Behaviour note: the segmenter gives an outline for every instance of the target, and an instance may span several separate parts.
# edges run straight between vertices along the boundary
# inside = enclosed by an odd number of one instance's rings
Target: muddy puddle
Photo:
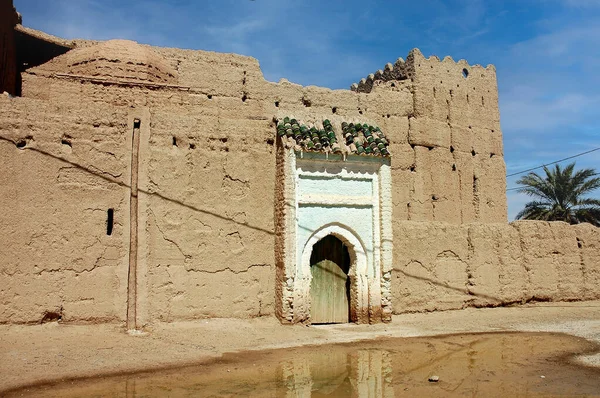
[[[576,365],[573,359],[575,355],[597,352],[599,347],[585,340],[561,334],[531,333],[492,333],[435,337],[386,339],[348,344],[317,346],[226,355],[218,361],[196,366],[157,372],[67,382],[14,391],[13,396],[75,397],[287,397],[415,397],[458,396],[499,397],[600,396],[600,373],[598,369]],[[428,381],[433,376],[438,376],[439,382]]]

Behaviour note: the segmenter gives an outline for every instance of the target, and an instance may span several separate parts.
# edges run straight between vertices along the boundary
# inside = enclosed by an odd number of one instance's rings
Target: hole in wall
[[[177,144],[177,139],[174,135],[172,138],[172,145],[175,147],[179,146]]]
[[[220,138],[220,140],[222,143],[226,143],[228,142],[228,138],[227,137],[224,137]]]
[[[141,126],[141,120],[136,118],[135,120],[134,118],[134,123],[133,127],[136,129],[139,129]]]
[[[273,144],[274,146],[274,139],[272,138],[268,138],[266,141],[267,144],[272,146]]]
[[[246,101],[248,98],[246,94],[244,93],[241,99],[242,99],[242,102],[246,102]]]
[[[415,167],[414,165],[410,167],[410,171],[412,172],[416,172],[416,165]]]
[[[303,97],[302,100],[303,105],[306,107],[311,107],[312,104],[311,101]]]
[[[27,144],[26,140],[22,140],[24,139],[17,141],[16,144],[15,144],[18,149],[23,149],[25,148]]]
[[[275,101],[274,105],[275,103],[275,107],[279,107],[280,103],[279,101]]]
[[[452,166],[452,171],[456,171],[456,166],[454,163]]]
[[[491,158],[495,157],[495,153],[490,153],[490,158]]]
[[[389,114],[387,114],[386,117],[389,118],[392,116]]]
[[[332,112],[334,115],[337,111],[337,107],[332,107]]]
[[[577,240],[577,245],[579,249],[582,249],[583,247],[583,243],[578,237]]]
[[[453,146],[450,146],[450,152],[453,153],[454,153],[455,150]]]
[[[196,148],[196,145],[194,143],[190,143],[189,145],[189,149],[192,150]]]
[[[212,100],[213,96],[210,94],[208,94],[207,97],[209,100]]]
[[[476,153],[474,149],[471,151],[472,156],[476,156]]]
[[[61,312],[48,311],[47,313],[46,311],[40,322],[41,323],[43,324],[51,322],[57,322],[61,320],[62,320],[62,316]],[[62,307],[61,310],[62,312]]]
[[[435,148],[433,146],[429,146],[427,147],[429,151],[433,150]]]
[[[396,87],[396,85],[393,81],[391,84],[391,87]]]
[[[66,135],[64,135],[61,140],[61,144],[67,146],[71,148],[72,146],[72,139],[70,136]]]
[[[414,150],[416,146],[415,144],[410,144],[411,148]]]
[[[107,211],[106,231],[107,236],[111,236],[113,232],[114,220],[114,209],[110,208]]]
[[[433,201],[437,201],[438,200],[438,196],[434,194],[434,196],[433,194],[431,198]]]

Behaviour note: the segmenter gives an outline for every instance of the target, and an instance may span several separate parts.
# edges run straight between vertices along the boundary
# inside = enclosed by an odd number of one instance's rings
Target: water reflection
[[[335,352],[325,356],[300,357],[285,361],[282,365],[282,379],[287,390],[285,398],[333,397],[389,398],[394,396],[392,381],[392,364],[391,353],[385,350],[375,349],[362,349],[350,353],[340,352]]]
[[[12,396],[77,397],[124,397],[128,398],[151,397],[281,397],[287,398],[320,397],[358,397],[363,398],[477,396],[494,397],[517,396],[600,396],[600,372],[596,369],[584,368],[573,365],[568,359],[572,353],[595,353],[599,348],[592,343],[571,336],[547,334],[515,333],[511,334],[480,334],[402,339],[386,339],[342,345],[328,345],[226,355],[217,362],[181,369],[79,381],[15,391]],[[428,377],[437,374],[441,379],[436,383],[429,383]]]

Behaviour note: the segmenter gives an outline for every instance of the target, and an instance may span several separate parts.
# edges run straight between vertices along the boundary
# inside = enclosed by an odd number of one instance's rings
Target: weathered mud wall
[[[21,98],[10,99],[2,96],[0,100],[0,150],[2,154],[2,165],[0,173],[0,190],[2,243],[0,249],[0,322],[38,322],[45,318],[87,321],[121,321],[125,318],[127,276],[128,220],[124,218],[128,204],[127,183],[129,155],[127,148],[127,109],[102,104],[90,105],[60,104]],[[108,231],[108,209],[113,209],[113,230]]]
[[[401,140],[394,142],[394,189],[395,217],[416,221],[442,221],[456,224],[474,222],[507,222],[505,170],[499,115],[495,67],[470,66],[464,59],[457,62],[448,57],[441,61],[436,57],[425,58],[418,50],[413,50],[405,61],[401,59],[365,79],[358,85],[353,85],[352,90],[371,95],[404,87],[410,87],[413,102],[407,118],[401,118],[392,129],[404,132]],[[386,118],[394,119],[388,114]]]
[[[16,95],[17,70],[16,52],[15,43],[14,28],[18,21],[18,16],[14,8],[11,0],[1,0],[0,3],[0,94],[6,91],[10,94]]]
[[[456,309],[468,307],[496,306],[532,301],[556,301],[589,300],[600,298],[600,229],[588,224],[572,226],[559,222],[520,221],[509,224],[480,224],[452,225],[445,223],[425,223],[397,222],[394,226],[394,272],[392,288],[395,313]]]
[[[277,83],[265,82],[256,60],[243,56],[142,46],[123,41],[98,44],[88,43],[23,74],[22,98],[0,100],[0,149],[2,156],[0,202],[3,207],[0,226],[5,232],[0,250],[0,322],[35,322],[61,315],[64,321],[123,321],[133,316],[138,327],[154,322],[211,317],[249,317],[274,314],[276,291],[282,292],[287,281],[276,278],[275,204],[277,188],[275,118],[288,115],[303,120],[359,121],[379,126],[391,140],[393,202],[396,311],[427,310],[430,304],[417,289],[401,301],[412,282],[397,278],[406,265],[407,247],[423,247],[424,264],[436,260],[438,252],[425,245],[444,231],[471,231],[463,222],[506,222],[505,185],[494,70],[425,58],[417,51],[411,54],[412,78],[375,84],[370,92],[304,87],[284,81]],[[495,245],[513,236],[515,227],[496,227]],[[450,249],[466,262],[470,251],[458,237]],[[498,257],[471,259],[473,265],[494,269]],[[407,227],[424,230],[422,241],[415,241]],[[453,299],[447,308],[465,305],[466,299]],[[590,251],[585,264],[599,264]],[[446,223],[403,223],[408,220]],[[462,73],[463,67],[471,70],[466,80]],[[472,98],[485,97],[477,107]]]

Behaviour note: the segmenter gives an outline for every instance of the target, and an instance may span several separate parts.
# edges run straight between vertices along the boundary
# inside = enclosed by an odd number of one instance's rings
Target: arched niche
[[[367,258],[364,245],[355,233],[349,228],[340,224],[330,224],[323,227],[313,233],[304,246],[301,262],[297,270],[296,280],[304,283],[297,283],[299,290],[296,297],[303,297],[310,310],[310,289],[312,280],[311,265],[311,256],[315,245],[324,238],[331,235],[337,238],[347,247],[350,258],[349,276],[350,280],[350,321],[360,323],[368,322],[368,269]]]

